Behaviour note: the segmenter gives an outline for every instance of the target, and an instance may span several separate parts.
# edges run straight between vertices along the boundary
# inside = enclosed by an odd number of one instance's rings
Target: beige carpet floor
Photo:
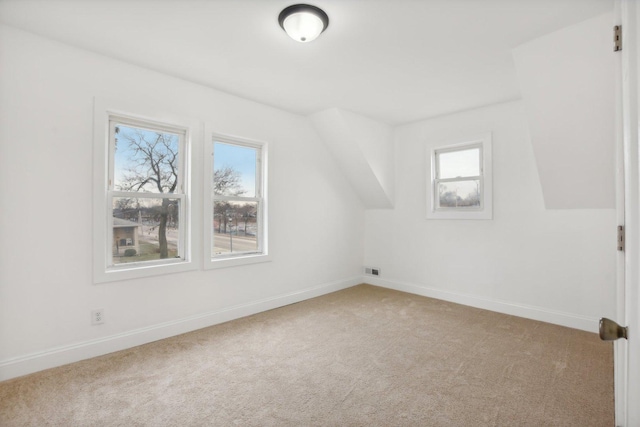
[[[476,426],[614,426],[612,345],[601,341],[593,334],[362,284],[340,292],[142,346],[0,383],[0,426]]]

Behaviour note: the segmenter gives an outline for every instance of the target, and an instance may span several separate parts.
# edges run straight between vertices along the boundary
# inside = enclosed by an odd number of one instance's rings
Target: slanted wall
[[[517,71],[545,203],[546,209],[615,208],[615,81],[614,77],[615,57],[612,38],[613,15],[608,13],[547,35],[520,46],[512,51]]]
[[[336,108],[331,108],[312,115],[310,119],[314,127],[336,159],[342,171],[356,191],[366,208],[392,208],[394,199],[394,188],[393,149],[392,128],[388,125],[381,123],[360,115]]]

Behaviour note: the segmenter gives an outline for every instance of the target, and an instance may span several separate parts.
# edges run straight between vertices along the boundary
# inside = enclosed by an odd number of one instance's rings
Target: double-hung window
[[[210,260],[204,264],[211,268],[265,261],[268,260],[267,251],[266,166],[266,143],[213,134],[212,138],[208,143],[208,164],[205,172],[208,176],[210,189],[207,209],[208,223],[207,237],[205,243],[210,254]]]
[[[428,197],[429,203],[427,218],[454,219],[491,219],[492,215],[491,166],[491,134],[486,134],[479,137],[467,139],[463,142],[445,144],[431,150],[431,180]]]
[[[107,221],[112,240],[108,258],[108,267],[115,267],[132,263],[138,264],[145,263],[152,264],[185,261],[185,236],[183,222],[186,204],[185,187],[185,130],[119,117],[112,116],[109,122],[110,144],[110,157],[108,196],[109,204],[112,209]]]
[[[101,105],[96,104],[96,153],[94,162],[96,189],[96,198],[94,202],[95,243],[94,250],[94,281],[99,282],[126,279],[193,269],[189,245],[190,215],[189,167],[191,127],[172,124],[111,112]]]

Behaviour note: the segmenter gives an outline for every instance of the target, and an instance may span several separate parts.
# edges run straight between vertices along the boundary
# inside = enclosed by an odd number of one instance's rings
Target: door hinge
[[[614,52],[621,51],[622,49],[622,34],[621,25],[617,25],[615,26],[614,27]]]
[[[625,249],[625,230],[624,226],[621,225],[617,227],[617,247],[618,251],[624,251]]]

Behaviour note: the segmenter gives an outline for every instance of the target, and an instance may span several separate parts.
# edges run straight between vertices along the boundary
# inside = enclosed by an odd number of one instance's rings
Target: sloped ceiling
[[[541,184],[547,209],[614,208],[615,204],[615,56],[612,39],[613,13],[608,13],[552,33],[514,49],[514,58],[526,111]]]
[[[75,46],[303,115],[313,114],[331,108],[338,108],[391,124],[400,124],[519,98],[520,94],[511,54],[512,48],[556,30],[612,10],[613,0],[318,0],[312,3],[324,9],[331,19],[327,31],[313,43],[302,44],[289,39],[278,24],[277,17],[281,10],[295,2],[283,0],[88,0],[0,0],[0,22]]]
[[[355,189],[365,207],[370,208],[393,208],[394,192],[394,176],[393,161],[392,128],[387,125],[348,111],[333,108],[314,114],[310,118],[314,126],[337,161],[343,172]]]
[[[241,0],[213,1],[191,0],[91,0],[0,0],[0,22],[78,47],[299,114],[308,115],[368,207],[389,207],[393,205],[391,142],[387,127],[524,97],[527,109],[534,149],[547,208],[613,208],[613,77],[611,73],[611,34],[609,18],[593,18],[613,11],[613,0],[318,0],[313,4],[324,9],[330,17],[329,29],[314,43],[302,44],[289,39],[277,24],[278,13],[293,2],[282,0]]]

